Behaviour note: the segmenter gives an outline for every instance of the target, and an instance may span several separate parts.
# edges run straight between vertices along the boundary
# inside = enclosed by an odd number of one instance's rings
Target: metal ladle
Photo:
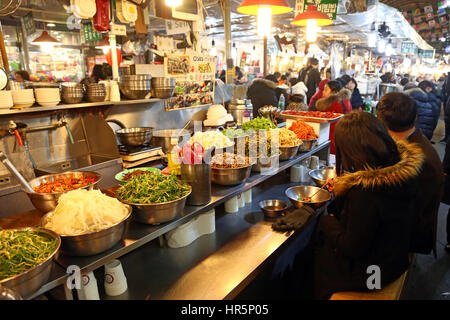
[[[30,193],[35,193],[35,192],[25,179],[19,172],[2,151],[0,151],[0,160],[6,167],[20,182],[25,189]]]

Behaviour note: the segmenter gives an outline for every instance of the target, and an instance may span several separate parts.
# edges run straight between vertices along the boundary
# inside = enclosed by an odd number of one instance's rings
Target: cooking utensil
[[[235,168],[211,168],[211,181],[216,184],[220,185],[229,186],[238,185],[246,181],[250,175],[252,168],[252,164],[243,167]]]
[[[176,200],[171,201],[163,203],[155,204],[141,204],[129,203],[120,199],[121,198],[117,196],[120,201],[131,206],[133,209],[133,215],[135,220],[142,223],[155,225],[169,221],[175,219],[178,215],[182,213],[185,206],[187,197],[192,193],[192,187],[190,191],[187,195]]]
[[[126,226],[132,212],[131,206],[125,205],[127,209],[127,213],[124,219],[114,225],[102,230],[78,235],[59,235],[61,239],[61,252],[67,255],[76,256],[89,256],[101,253],[111,248],[121,240],[126,230]],[[54,212],[49,212],[42,217],[40,224],[41,226],[45,226],[48,218]]]
[[[116,131],[116,135],[119,141],[122,145],[131,146],[138,146],[143,145],[149,143],[152,137],[153,127],[137,127],[135,128],[129,128],[121,129]]]
[[[288,208],[288,204],[284,201],[280,200],[264,200],[259,202],[259,206],[263,212],[266,217],[273,218],[280,216],[282,212],[286,210]]]
[[[0,151],[0,160],[6,167],[19,181],[25,189],[28,192],[32,194],[35,193],[35,192],[32,187],[19,172],[2,151]]]
[[[80,177],[89,178],[94,178],[97,180],[95,182],[79,189],[84,189],[89,190],[98,188],[98,184],[101,179],[101,175],[95,172],[85,171],[68,171],[63,173],[53,174],[41,176],[30,181],[27,183],[33,188],[39,186],[42,182],[46,182],[53,181],[57,178],[62,177],[72,176],[76,178],[82,178]],[[56,207],[60,196],[66,192],[50,193],[41,193],[33,192],[25,190],[33,205],[39,210],[43,212],[48,212],[54,210]]]
[[[180,147],[182,147],[185,143],[189,141],[191,135],[189,131],[185,130],[175,129],[167,129],[163,130],[158,130],[153,132],[153,136],[151,140],[151,145],[157,147],[161,147],[163,152],[167,154],[170,149],[171,145],[176,145],[181,143]]]
[[[186,143],[180,151],[179,154],[181,163],[186,164],[201,164],[204,153],[204,149],[199,142],[195,141],[192,145],[188,143]]]
[[[327,180],[335,178],[337,175],[335,168],[336,167],[328,167],[324,169],[317,169],[309,171],[309,175],[318,187],[319,186],[326,184]]]
[[[192,205],[203,205],[210,202],[211,198],[211,164],[202,164],[200,158],[200,163],[193,164],[189,164],[181,163],[180,167],[181,171],[181,176],[182,180],[186,182],[191,186],[192,190],[191,194],[187,197],[187,204]]]
[[[308,205],[312,206],[316,208],[321,207],[323,204],[331,199],[331,194],[327,191],[317,187],[311,186],[296,186],[288,188],[285,192],[285,194],[296,208],[300,208],[304,205]],[[312,201],[304,201],[305,197],[310,197],[313,196],[315,197],[311,198]]]
[[[45,235],[54,239],[58,242],[55,251],[50,255],[46,259],[36,266],[20,274],[1,280],[0,279],[0,284],[6,287],[16,291],[25,299],[30,297],[34,293],[43,285],[48,282],[52,268],[52,261],[57,258],[61,244],[61,239],[57,234],[50,230],[43,228],[38,228],[32,227],[30,228],[12,229],[16,231],[27,230],[37,232],[41,235]]]

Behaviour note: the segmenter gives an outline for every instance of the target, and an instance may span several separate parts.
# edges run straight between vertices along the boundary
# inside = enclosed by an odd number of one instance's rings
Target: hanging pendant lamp
[[[243,0],[241,4],[237,9],[239,13],[251,15],[258,15],[258,9],[261,7],[271,7],[271,14],[275,15],[279,14],[283,14],[292,11],[292,9],[285,0]]]
[[[31,42],[32,44],[41,45],[55,45],[60,44],[60,42],[48,34],[48,32],[44,30],[40,36],[35,39]]]
[[[317,10],[317,7],[313,5],[309,5],[306,11],[297,15],[291,23],[291,24],[301,26],[307,26],[309,20],[316,20],[317,27],[318,26],[325,26],[330,25],[334,22],[326,14],[321,12]]]

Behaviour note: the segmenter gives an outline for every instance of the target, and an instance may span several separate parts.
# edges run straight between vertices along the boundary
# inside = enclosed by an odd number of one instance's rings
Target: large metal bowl
[[[265,216],[269,218],[275,218],[280,216],[282,212],[286,210],[288,208],[288,204],[284,201],[280,200],[264,200],[259,202],[259,205]]]
[[[122,145],[131,146],[138,146],[150,143],[152,137],[153,131],[153,127],[137,127],[135,128],[130,128],[120,129],[116,131],[116,135],[119,141]]]
[[[123,220],[108,228],[100,231],[76,235],[60,235],[61,241],[61,252],[67,255],[74,256],[89,256],[98,254],[109,249],[122,239],[126,230],[127,222],[132,212],[132,206],[126,205],[128,211],[127,214]],[[40,225],[45,226],[49,215],[54,212],[50,212],[42,217]]]
[[[173,96],[175,89],[175,87],[154,87],[151,89],[152,95],[152,97],[156,98],[163,99],[169,98]]]
[[[237,168],[217,168],[211,167],[211,181],[216,184],[220,185],[229,186],[238,185],[246,181],[251,174],[252,164],[246,165],[248,166]]]
[[[98,184],[101,179],[101,175],[95,172],[85,171],[68,171],[62,173],[46,175],[36,178],[28,182],[32,188],[39,186],[41,183],[45,182],[54,181],[56,178],[68,176],[91,178],[96,178],[97,181],[82,188],[87,190],[96,189],[98,188]],[[30,199],[33,205],[39,210],[45,213],[54,210],[57,206],[59,197],[66,192],[54,193],[32,193],[25,191]]]
[[[134,100],[144,99],[151,90],[150,85],[146,88],[139,88],[125,84],[121,83],[119,85],[120,90],[125,97],[129,99]]]
[[[58,256],[61,243],[61,238],[57,234],[50,230],[43,228],[33,228],[28,228],[14,229],[15,231],[24,230],[36,231],[42,234],[45,234],[57,240],[57,246],[54,252],[38,265],[22,273],[2,280],[0,280],[0,284],[17,292],[25,299],[29,298],[32,295],[44,284],[48,281],[51,273],[53,260]]]
[[[251,159],[252,163],[253,161],[254,163],[252,167],[252,171],[256,172],[260,172],[263,170],[267,170],[271,169],[276,161],[277,158],[279,158],[279,154],[268,157],[266,159],[262,159],[262,157],[260,156],[254,159]]]
[[[176,78],[160,77],[153,77],[151,80],[151,84],[153,88],[168,87],[175,87],[176,85]]]
[[[151,145],[155,147],[161,147],[163,152],[167,154],[171,146],[174,145],[179,144],[183,142],[185,143],[189,141],[191,135],[189,131],[185,130],[177,129],[168,129],[164,130],[158,130],[153,132],[153,136],[151,140]]]
[[[302,151],[309,151],[315,148],[318,144],[318,138],[310,140],[302,140],[304,146],[305,147],[300,150]]]
[[[282,161],[290,160],[296,156],[301,145],[301,144],[296,146],[290,147],[279,147],[280,156],[279,160]]]
[[[312,186],[296,186],[288,188],[285,192],[285,194],[296,208],[300,208],[305,205],[308,205],[317,208],[321,207],[325,203],[331,199],[331,195],[328,191]],[[306,202],[302,200],[304,198],[314,196],[311,202]]]
[[[187,197],[192,193],[192,187],[188,194],[183,197],[176,200],[171,201],[163,203],[155,204],[142,204],[130,203],[120,199],[118,196],[118,200],[126,204],[130,205],[133,209],[133,216],[136,221],[147,224],[157,225],[175,219],[178,215],[182,213],[185,206]]]
[[[310,170],[309,175],[318,187],[322,187],[326,182],[329,179],[335,178],[337,176],[335,167],[327,167],[329,168]]]

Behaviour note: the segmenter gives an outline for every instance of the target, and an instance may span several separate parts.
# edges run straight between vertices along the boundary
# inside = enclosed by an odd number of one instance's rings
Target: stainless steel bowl
[[[182,198],[168,202],[157,204],[139,204],[129,203],[122,200],[118,197],[119,201],[129,205],[133,208],[133,216],[135,220],[142,223],[155,225],[169,221],[175,219],[178,215],[182,213],[185,206],[187,197],[192,193],[192,187],[190,192]]]
[[[309,151],[315,148],[318,144],[318,139],[314,139],[310,140],[302,140],[304,147],[301,151]]]
[[[300,145],[297,146],[289,147],[279,147],[280,155],[279,161],[284,161],[289,160],[295,157],[298,152]]]
[[[79,95],[70,95],[63,93],[62,95],[62,99],[64,103],[69,104],[74,104],[79,103],[83,100],[84,96],[83,94]]]
[[[0,281],[0,285],[7,287],[19,293],[24,299],[28,298],[36,292],[43,285],[48,281],[51,273],[53,260],[58,256],[61,243],[61,238],[57,234],[50,230],[43,228],[32,228],[13,229],[16,230],[26,230],[35,231],[53,238],[57,240],[57,245],[54,252],[42,262],[36,266],[20,274],[1,280]]]
[[[143,75],[122,75],[121,78],[121,82],[132,81],[149,81],[149,83],[152,79],[151,75],[141,74]]]
[[[119,141],[122,145],[133,146],[138,146],[142,145],[147,144],[151,141],[153,131],[153,127],[138,127],[134,128],[130,128],[120,129],[116,131],[116,135]]]
[[[284,201],[280,200],[264,200],[259,202],[259,206],[263,212],[265,216],[271,218],[275,218],[280,216],[282,212],[288,208],[288,204]]]
[[[76,256],[89,256],[98,254],[111,248],[122,239],[126,230],[127,222],[131,215],[132,211],[132,207],[126,204],[127,214],[123,220],[110,227],[100,231],[87,233],[78,235],[60,235],[61,241],[61,252],[67,255]],[[45,226],[48,216],[53,213],[51,211],[42,217],[40,225]]]
[[[86,186],[80,189],[92,190],[90,189],[97,189],[98,184],[101,179],[101,175],[95,172],[91,172],[87,171],[84,172],[80,171],[68,171],[63,173],[53,174],[41,176],[32,180],[27,183],[33,188],[39,185],[44,182],[54,181],[56,178],[68,176],[92,178],[92,177],[97,179],[95,183]],[[56,193],[32,193],[26,192],[32,203],[37,209],[43,212],[48,212],[54,210],[56,207],[60,196],[66,192]]]
[[[331,179],[336,177],[337,176],[336,172],[335,167],[327,167],[329,168],[310,170],[309,175],[318,187],[321,187],[326,183],[327,179]]]
[[[228,186],[239,185],[247,180],[251,173],[252,165],[250,164],[246,166],[238,168],[217,168],[211,167],[211,181],[216,184],[221,185]]]
[[[153,136],[151,140],[151,145],[157,147],[161,147],[163,152],[167,154],[171,146],[178,144],[182,147],[185,143],[189,141],[191,134],[188,130],[174,129],[167,129],[165,130],[158,130],[153,132]]]
[[[173,96],[175,89],[175,87],[153,87],[151,91],[152,93],[152,97],[156,98],[163,99],[169,98]]]
[[[279,154],[268,157],[264,158],[266,159],[262,159],[262,157],[259,157],[255,159],[251,159],[254,163],[252,167],[252,171],[256,172],[260,172],[264,169],[270,169],[274,164],[277,158],[279,158]]]
[[[331,199],[331,194],[326,190],[313,186],[296,186],[288,188],[285,192],[285,194],[296,208],[300,208],[304,205],[308,205],[317,208],[321,207],[323,204]],[[314,195],[310,202],[306,202],[302,200],[306,197],[310,197]]]
[[[105,94],[99,95],[97,95],[87,94],[86,97],[89,102],[102,102],[104,101],[106,97],[106,92]]]
[[[144,99],[148,94],[151,90],[150,88],[142,90],[137,90],[129,87],[122,84],[119,85],[121,93],[128,99],[133,100],[135,100]]]
[[[176,85],[176,80],[175,78],[163,77],[155,77],[151,79],[151,81],[152,87],[156,88],[157,87],[175,87]]]

